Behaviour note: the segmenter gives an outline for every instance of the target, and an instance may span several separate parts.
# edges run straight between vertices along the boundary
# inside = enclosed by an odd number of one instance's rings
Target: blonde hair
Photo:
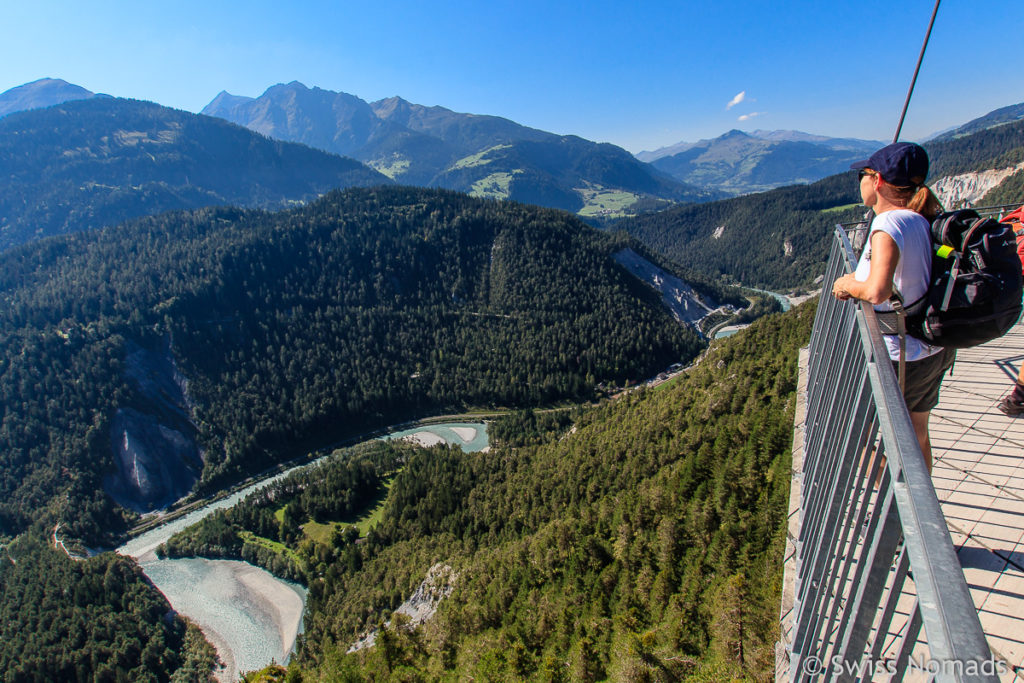
[[[920,185],[907,203],[907,208],[916,212],[924,216],[930,220],[934,219],[943,209],[939,200],[929,187],[925,185]],[[915,188],[908,188],[912,190]]]
[[[943,209],[941,204],[937,197],[928,186],[924,185],[924,178],[910,178],[916,184],[909,186],[896,186],[887,182],[879,187],[879,192],[891,203],[916,212],[931,220],[935,218]],[[881,177],[877,172],[871,169],[864,169],[867,174]]]

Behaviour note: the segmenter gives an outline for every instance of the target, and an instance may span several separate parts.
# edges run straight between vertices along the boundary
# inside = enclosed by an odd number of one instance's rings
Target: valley
[[[0,625],[0,670],[70,680],[101,676],[157,681],[207,680],[217,646],[223,681],[264,667],[291,680],[762,680],[771,672],[784,538],[797,349],[807,340],[831,226],[863,215],[848,161],[876,143],[782,131],[737,132],[636,157],[617,146],[393,97],[375,101],[291,82],[249,99],[222,92],[200,115],[47,82],[0,99],[0,171],[10,180],[0,192]],[[949,203],[1024,202],[1024,122],[1012,106],[929,142],[936,186]],[[118,548],[86,558],[84,548]]]

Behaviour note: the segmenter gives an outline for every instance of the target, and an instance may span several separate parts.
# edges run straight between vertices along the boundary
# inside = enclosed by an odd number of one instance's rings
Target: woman
[[[890,297],[897,291],[906,306],[924,295],[928,287],[932,252],[929,221],[940,211],[939,202],[924,184],[928,170],[928,155],[919,145],[904,142],[891,144],[874,153],[868,160],[853,164],[851,168],[860,170],[860,191],[863,203],[874,211],[867,242],[855,272],[836,279],[832,291],[834,297],[843,300],[854,298],[873,303],[876,311],[891,311]],[[916,338],[907,336],[905,349],[906,375],[904,395],[917,438],[930,471],[932,463],[928,426],[930,411],[937,405],[941,379],[956,357],[954,351],[932,346]],[[896,364],[900,358],[899,340],[896,335],[884,335],[891,360]]]

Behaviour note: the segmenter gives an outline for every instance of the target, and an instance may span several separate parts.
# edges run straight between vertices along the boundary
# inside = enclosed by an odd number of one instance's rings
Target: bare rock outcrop
[[[613,259],[634,276],[661,294],[663,303],[678,321],[694,325],[716,309],[717,305],[714,301],[706,301],[686,282],[651,263],[631,249],[627,248],[613,254]]]
[[[931,187],[943,206],[948,209],[974,205],[992,189],[1000,184],[1011,175],[1024,168],[1024,162],[1012,167],[976,172],[944,177],[935,182]]]
[[[429,569],[424,580],[411,596],[395,610],[395,614],[402,614],[409,617],[408,624],[410,628],[418,626],[428,621],[434,616],[441,601],[453,592],[458,575],[449,564],[437,563]],[[350,647],[348,653],[374,646],[378,632],[376,629],[365,635]],[[384,626],[390,626],[390,621]]]
[[[202,466],[202,455],[196,441],[196,429],[191,419],[185,379],[178,370],[171,353],[169,340],[165,340],[160,348],[152,351],[131,343],[125,364],[125,377],[135,390],[131,403],[120,408],[114,418],[111,429],[114,470],[104,478],[104,488],[120,505],[139,512],[147,512],[166,507],[190,492],[199,476]]]

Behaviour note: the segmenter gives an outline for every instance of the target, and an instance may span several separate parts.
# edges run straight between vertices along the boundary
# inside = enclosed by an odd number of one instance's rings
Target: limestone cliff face
[[[686,282],[654,265],[631,249],[627,248],[613,254],[614,260],[625,268],[631,274],[661,293],[663,303],[678,321],[693,325],[699,331],[695,325],[718,306],[715,302],[702,300],[701,296]]]
[[[395,610],[395,614],[406,615],[410,627],[422,625],[433,618],[441,601],[451,595],[460,576],[449,564],[437,563],[429,569],[425,579],[412,595]],[[348,649],[348,654],[374,646],[379,630],[375,629],[365,634]],[[392,622],[388,621],[385,625],[390,626]]]
[[[949,210],[966,205],[973,205],[992,189],[1001,183],[1009,176],[1024,168],[1024,161],[1020,164],[1003,169],[995,169],[979,172],[975,172],[945,177],[938,180],[931,187],[944,207]]]
[[[171,354],[169,339],[159,348],[151,351],[131,344],[126,360],[126,377],[136,391],[132,404],[120,407],[110,428],[115,470],[104,479],[105,490],[121,505],[139,512],[146,512],[166,507],[190,492],[202,469],[202,456],[196,441],[196,429],[191,419],[185,379],[178,370]]]

